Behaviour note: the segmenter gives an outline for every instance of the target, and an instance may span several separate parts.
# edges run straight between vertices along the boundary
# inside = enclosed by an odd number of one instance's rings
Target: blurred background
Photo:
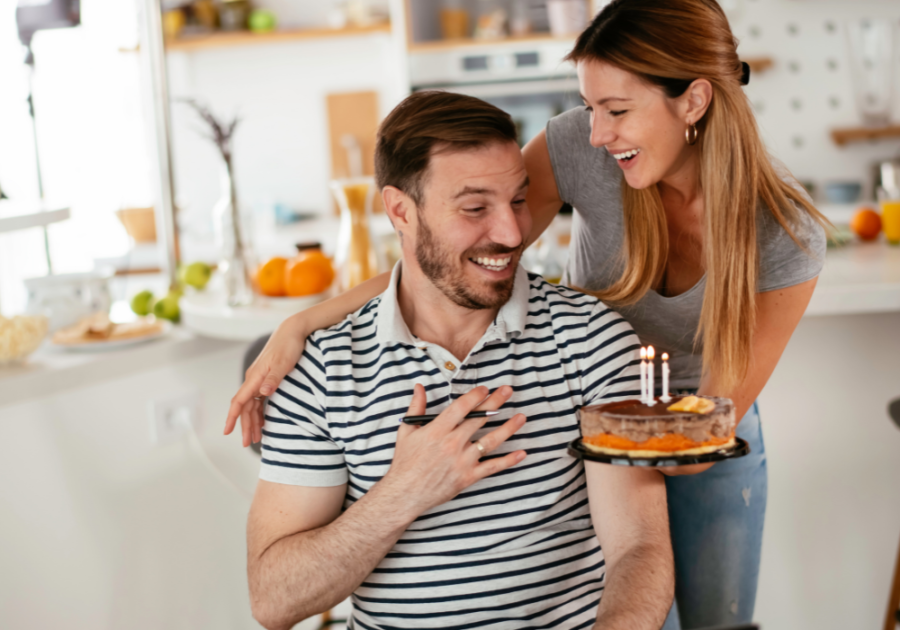
[[[289,315],[390,267],[398,248],[371,181],[375,131],[381,119],[411,91],[435,87],[481,96],[512,114],[524,145],[553,116],[580,103],[573,67],[561,61],[601,0],[0,0],[0,425],[6,438],[0,446],[0,626],[7,628],[254,628],[246,595],[244,525],[259,463],[258,453],[220,435],[228,403],[240,382],[250,344]],[[770,152],[788,167],[834,224],[826,265],[809,310],[760,400],[770,457],[769,505],[756,616],[765,629],[887,628],[900,530],[900,434],[884,409],[900,392],[900,28],[900,4],[894,0],[720,0],[753,73],[745,89]],[[557,281],[566,258],[571,215],[562,214],[524,259],[529,268]]]

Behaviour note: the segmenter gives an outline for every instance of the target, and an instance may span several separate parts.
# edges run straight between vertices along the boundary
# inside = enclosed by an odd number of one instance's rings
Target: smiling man
[[[380,126],[375,169],[386,210],[401,241],[402,255],[386,292],[336,326],[310,336],[302,358],[269,401],[263,440],[263,466],[248,525],[248,571],[254,616],[268,629],[284,628],[353,596],[352,628],[660,628],[673,598],[673,582],[664,483],[659,472],[583,463],[567,455],[567,443],[580,436],[575,411],[582,406],[636,394],[637,340],[628,324],[596,299],[547,283],[518,265],[532,223],[525,202],[528,180],[510,116],[479,99],[447,93],[421,91],[402,102]],[[430,424],[419,428],[398,423],[404,414],[440,413]],[[473,409],[501,410],[500,420],[464,419]]]

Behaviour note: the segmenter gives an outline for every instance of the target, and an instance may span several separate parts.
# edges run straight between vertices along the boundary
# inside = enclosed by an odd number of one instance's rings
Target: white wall
[[[235,135],[234,158],[238,193],[245,206],[259,210],[280,202],[294,208],[321,213],[330,212],[332,206],[328,184],[332,172],[326,108],[326,94],[376,90],[382,115],[386,115],[406,94],[393,42],[389,34],[367,35],[204,50],[169,54],[169,75],[172,99],[190,97],[207,105],[216,114],[224,118],[240,115],[241,121]],[[210,239],[210,211],[221,194],[220,185],[221,160],[215,147],[197,133],[205,130],[195,114],[184,105],[173,103],[173,158],[177,196],[183,212],[182,222],[189,232],[187,240]]]

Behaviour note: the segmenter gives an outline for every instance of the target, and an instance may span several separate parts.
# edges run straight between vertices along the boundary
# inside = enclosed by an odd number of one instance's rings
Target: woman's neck
[[[699,154],[693,147],[689,147],[683,159],[668,173],[661,179],[657,186],[667,212],[671,210],[676,211],[680,208],[689,207],[699,200],[702,205],[702,189],[700,181],[700,171]]]

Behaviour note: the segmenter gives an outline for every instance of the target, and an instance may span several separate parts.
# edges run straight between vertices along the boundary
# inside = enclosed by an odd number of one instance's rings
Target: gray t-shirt
[[[620,250],[624,239],[624,222],[621,190],[622,172],[615,160],[604,148],[593,148],[589,142],[590,126],[589,114],[582,106],[551,119],[547,126],[547,141],[552,166],[561,199],[573,206],[572,238],[563,283],[593,291],[610,287],[621,274]],[[694,287],[677,296],[665,297],[651,289],[638,303],[617,309],[632,325],[643,345],[654,345],[659,357],[664,351],[670,355],[671,388],[697,388],[699,384],[702,368],[702,344],[694,345],[706,283],[705,275]],[[826,242],[824,229],[806,213],[794,228],[796,236],[808,247],[809,254],[799,247],[766,209],[758,213],[758,241],[760,256],[758,292],[766,292],[798,284],[818,276],[824,263]]]

